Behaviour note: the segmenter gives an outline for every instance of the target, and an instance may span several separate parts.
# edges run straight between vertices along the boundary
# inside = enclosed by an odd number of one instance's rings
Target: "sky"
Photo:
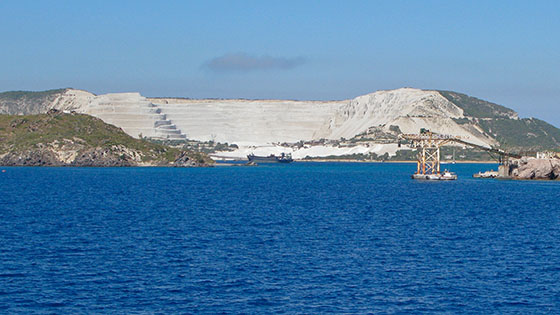
[[[87,90],[96,94],[137,91],[146,96],[175,96],[197,98],[225,98],[327,100],[348,99],[379,90],[406,87],[457,91],[513,108],[524,117],[537,117],[560,127],[560,1],[398,1],[327,1],[300,0],[296,1],[160,1],[0,0],[0,91],[17,90],[41,90],[70,87]]]

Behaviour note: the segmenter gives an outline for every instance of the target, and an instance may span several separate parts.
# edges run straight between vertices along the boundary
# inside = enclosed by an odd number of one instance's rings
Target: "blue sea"
[[[560,313],[560,182],[483,180],[470,177],[474,172],[497,169],[497,165],[459,164],[448,166],[460,176],[456,182],[422,182],[410,180],[410,174],[416,169],[414,164],[293,163],[254,167],[174,168],[1,168],[0,183],[0,313],[106,313],[110,314],[163,313],[299,313],[312,314],[335,313],[475,313],[494,314]]]

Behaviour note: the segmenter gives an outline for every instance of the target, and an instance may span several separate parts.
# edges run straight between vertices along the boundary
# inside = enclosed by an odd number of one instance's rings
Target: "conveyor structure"
[[[521,158],[518,154],[509,153],[499,149],[491,148],[471,143],[458,136],[438,134],[425,129],[421,129],[419,134],[399,134],[399,144],[403,139],[411,142],[407,145],[418,150],[417,159],[417,171],[414,175],[435,175],[439,176],[441,172],[440,167],[440,148],[445,145],[452,143],[461,144],[485,151],[497,158],[498,162],[502,164],[507,162],[508,158]]]

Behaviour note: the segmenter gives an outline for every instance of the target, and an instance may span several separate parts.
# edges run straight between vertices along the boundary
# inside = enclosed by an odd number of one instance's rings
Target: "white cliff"
[[[157,138],[172,139],[184,139],[185,135],[172,123],[167,119],[165,114],[162,114],[160,109],[138,93],[112,93],[97,96],[86,91],[72,89],[68,89],[53,101],[51,108],[67,111],[74,111],[91,115],[99,118],[106,122],[122,128],[127,133],[136,138],[141,136]]]
[[[445,98],[437,91],[404,88],[396,90],[381,91],[342,101],[320,101],[209,99],[154,98],[148,99],[137,93],[117,93],[97,95],[84,91],[69,89],[57,96],[51,104],[51,108],[90,114],[119,127],[133,137],[141,136],[169,139],[187,139],[235,143],[242,147],[237,154],[245,154],[245,149],[265,148],[272,153],[279,149],[273,143],[292,143],[309,140],[351,138],[372,128],[388,131],[396,126],[404,133],[417,133],[422,127],[438,133],[460,136],[468,141],[485,146],[495,145],[495,140],[487,136],[473,124],[457,124],[454,119],[465,118],[463,110]],[[373,152],[377,154],[394,153],[395,148],[383,144],[382,147],[356,147],[352,149],[336,149],[329,147],[306,149],[299,152],[292,152],[296,157],[317,156]]]
[[[478,131],[457,124],[452,118],[464,118],[463,110],[443,97],[436,91],[427,91],[416,89],[405,88],[391,91],[381,91],[344,101],[291,101],[269,100],[201,100],[179,99],[149,99],[166,114],[169,119],[191,139],[215,141],[250,145],[306,140],[351,138],[366,131],[371,127],[379,127],[389,130],[390,126],[398,126],[404,133],[417,133],[422,127],[436,132],[460,136],[476,144],[489,146],[495,142]]]

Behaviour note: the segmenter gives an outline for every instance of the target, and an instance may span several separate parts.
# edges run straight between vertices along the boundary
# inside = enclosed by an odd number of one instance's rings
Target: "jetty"
[[[412,176],[413,179],[433,180],[455,180],[458,178],[456,174],[448,171],[441,172],[440,152],[442,146],[454,143],[472,147],[488,152],[492,156],[496,157],[499,162],[502,172],[497,175],[505,175],[505,171],[506,167],[501,165],[508,165],[510,158],[521,158],[519,154],[510,153],[503,150],[483,146],[469,142],[458,136],[440,134],[432,132],[426,129],[422,128],[419,134],[400,134],[398,137],[399,141],[397,145],[401,146],[401,141],[409,141],[408,146],[417,150],[417,170]]]

